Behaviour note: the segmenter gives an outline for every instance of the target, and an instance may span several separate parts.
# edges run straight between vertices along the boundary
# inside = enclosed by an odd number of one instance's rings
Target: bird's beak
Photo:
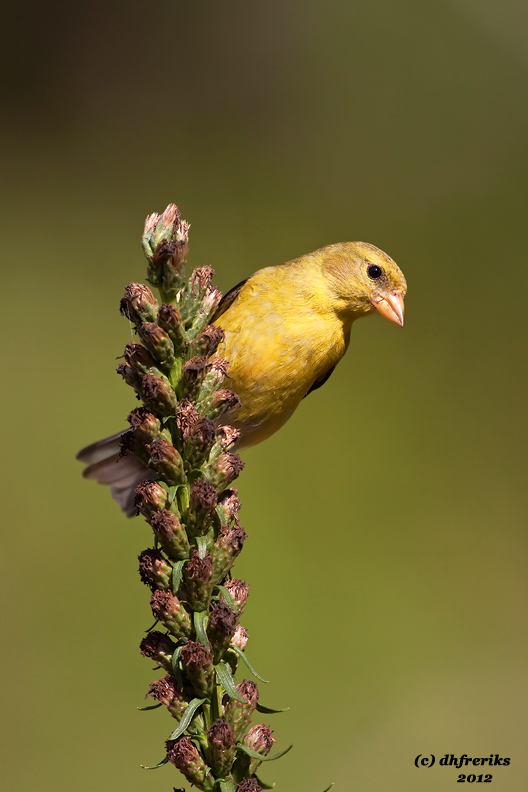
[[[404,326],[404,305],[403,296],[395,292],[378,292],[372,299],[372,304],[381,315],[400,326]]]

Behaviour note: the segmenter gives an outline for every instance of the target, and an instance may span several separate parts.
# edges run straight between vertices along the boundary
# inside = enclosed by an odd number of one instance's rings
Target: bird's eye
[[[369,265],[367,269],[367,272],[368,276],[372,279],[377,279],[381,277],[383,273],[383,272],[382,268],[377,265]]]

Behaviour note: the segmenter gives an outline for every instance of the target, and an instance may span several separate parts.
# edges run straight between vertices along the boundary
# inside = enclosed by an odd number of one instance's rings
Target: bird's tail
[[[130,454],[121,456],[121,436],[128,430],[124,430],[113,435],[98,441],[84,448],[78,453],[76,458],[87,465],[83,472],[83,478],[96,480],[100,484],[110,485],[111,495],[128,517],[134,516],[137,512],[134,505],[135,489],[140,482],[149,479],[153,480],[157,478],[156,474],[142,463],[138,458]]]

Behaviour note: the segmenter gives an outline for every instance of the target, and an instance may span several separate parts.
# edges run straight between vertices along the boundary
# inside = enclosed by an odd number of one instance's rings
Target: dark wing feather
[[[336,366],[334,364],[323,376],[316,380],[314,382],[306,394],[304,398],[309,394],[319,388],[326,383],[329,378],[333,372]]]
[[[249,278],[247,278],[239,283],[227,292],[222,298],[215,312],[210,320],[210,323],[214,323],[218,319],[224,314],[237,298],[244,285],[248,282]]]
[[[110,486],[112,496],[117,502],[123,511],[130,517],[138,513],[134,506],[135,488],[142,481],[146,479],[157,479],[156,474],[142,463],[138,458],[132,455],[121,456],[121,436],[128,430],[124,430],[90,445],[79,452],[76,458],[87,465],[83,472],[83,477],[96,480],[98,483]]]

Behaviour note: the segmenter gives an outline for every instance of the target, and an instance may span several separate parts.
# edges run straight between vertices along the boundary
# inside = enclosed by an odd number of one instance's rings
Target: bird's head
[[[407,288],[405,277],[394,261],[385,253],[371,244],[362,242],[348,242],[328,246],[319,251],[322,256],[322,268],[329,286],[339,303],[339,310],[354,317],[372,313],[376,311],[400,326],[404,324],[404,298]]]

